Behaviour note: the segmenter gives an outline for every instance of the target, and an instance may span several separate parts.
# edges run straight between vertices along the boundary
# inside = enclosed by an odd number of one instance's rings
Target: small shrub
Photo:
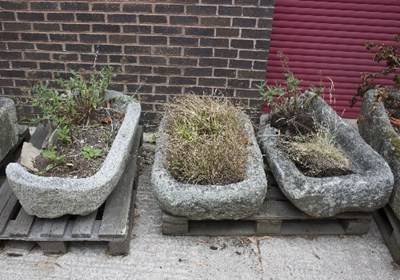
[[[247,148],[249,141],[244,130],[244,124],[240,116],[240,111],[225,98],[203,97],[192,95],[187,95],[168,105],[166,109],[166,113],[168,136],[166,147],[167,167],[176,180],[197,184],[213,184],[222,185],[242,181],[245,177],[248,153]]]

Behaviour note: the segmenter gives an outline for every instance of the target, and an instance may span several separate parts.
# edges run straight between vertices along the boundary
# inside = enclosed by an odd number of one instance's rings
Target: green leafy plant
[[[49,121],[54,127],[59,127],[58,132],[58,138],[67,143],[71,141],[70,133],[74,125],[87,123],[93,112],[96,109],[104,102],[105,92],[115,74],[112,67],[107,66],[97,73],[90,74],[88,79],[81,73],[72,71],[72,75],[69,80],[65,81],[61,79],[57,79],[56,83],[63,90],[59,90],[49,87],[48,83],[44,84],[38,83],[33,86],[32,104],[40,108],[42,112],[42,121]]]
[[[43,171],[42,170],[42,174],[44,174],[48,172],[54,168],[55,167],[63,163],[64,161],[64,156],[60,155],[57,155],[57,152],[54,150],[43,150],[42,152],[42,156],[47,159],[51,161],[51,163],[47,165]]]
[[[85,158],[88,159],[94,159],[98,157],[101,157],[103,152],[102,149],[97,148],[86,145],[86,146],[83,147],[80,154]]]
[[[379,44],[372,42],[367,42],[365,45],[366,49],[371,52],[374,52],[373,60],[378,63],[385,62],[385,65],[381,71],[377,72],[370,72],[362,73],[361,76],[362,84],[357,88],[357,92],[350,102],[350,105],[353,106],[356,102],[356,96],[362,96],[369,90],[377,87],[386,88],[379,85],[375,84],[375,79],[391,75],[393,82],[393,87],[399,89],[400,89],[400,34],[395,36],[395,39],[392,45],[383,44]]]

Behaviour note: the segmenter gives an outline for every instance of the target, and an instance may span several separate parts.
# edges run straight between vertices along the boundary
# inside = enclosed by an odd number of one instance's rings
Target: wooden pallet
[[[369,231],[371,219],[371,214],[365,213],[343,213],[331,218],[317,218],[309,216],[299,210],[287,199],[276,185],[271,185],[269,188],[265,199],[258,212],[253,216],[237,220],[213,221],[208,220],[202,221],[196,221],[181,217],[177,217],[163,212],[162,219],[163,223],[162,228],[163,235],[197,235],[216,236],[220,235],[224,236],[235,235],[336,235],[359,235],[367,233]]]
[[[388,205],[383,208],[378,210],[379,211],[374,212],[373,217],[375,221],[390,252],[395,263],[400,264],[400,221],[395,215],[393,211]]]
[[[109,246],[109,253],[113,255],[119,255],[128,254],[133,222],[133,218],[134,204],[138,182],[139,152],[142,140],[142,127],[138,127],[129,162],[118,184],[102,206],[96,211],[86,216],[65,215],[59,218],[51,219],[38,218],[27,214],[22,208],[16,197],[13,193],[7,181],[0,187],[0,240],[15,240],[36,242],[42,248],[44,253],[66,253],[68,248],[69,242],[88,241],[95,242],[107,242]],[[47,128],[42,126],[38,128],[32,137],[31,142],[34,146],[39,146],[48,132]]]

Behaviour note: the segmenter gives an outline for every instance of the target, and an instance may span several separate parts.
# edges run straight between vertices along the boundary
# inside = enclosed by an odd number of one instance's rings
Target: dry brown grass
[[[177,99],[168,105],[166,111],[168,135],[166,154],[167,158],[167,166],[173,177],[180,181],[197,184],[211,184],[222,185],[242,181],[245,177],[247,158],[248,154],[247,147],[249,141],[245,133],[243,120],[239,118],[240,110],[230,103],[226,98],[204,97],[189,95]]]
[[[337,176],[351,174],[350,163],[341,149],[337,147],[334,137],[328,129],[320,127],[316,132],[304,137],[299,137],[293,141],[283,141],[283,146],[285,151],[288,156],[305,175],[313,177],[322,177]]]

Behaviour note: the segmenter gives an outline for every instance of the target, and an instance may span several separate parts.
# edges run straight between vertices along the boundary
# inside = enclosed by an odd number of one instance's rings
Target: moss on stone
[[[390,131],[389,131],[386,133],[389,138],[394,149],[393,151],[396,157],[400,157],[400,139],[396,132]]]

